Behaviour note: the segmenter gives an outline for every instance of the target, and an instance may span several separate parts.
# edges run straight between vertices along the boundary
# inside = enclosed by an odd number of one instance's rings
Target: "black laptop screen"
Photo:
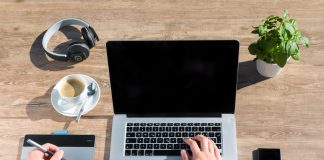
[[[108,62],[114,111],[117,115],[121,113],[128,114],[140,114],[197,113],[234,113],[237,77],[239,43],[236,41],[111,41],[107,43]]]

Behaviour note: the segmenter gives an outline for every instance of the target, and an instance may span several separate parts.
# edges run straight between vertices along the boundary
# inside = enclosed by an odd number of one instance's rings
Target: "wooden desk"
[[[169,0],[152,1],[146,0],[111,1],[101,0],[94,2],[83,0],[73,2],[61,0],[50,1],[46,0],[40,2],[36,0],[2,0],[0,4],[0,115],[0,159],[6,160],[19,159],[22,139],[26,133],[49,133],[54,130],[61,129],[67,129],[74,134],[95,134],[97,138],[95,156],[96,160],[109,159],[111,125],[113,113],[105,44],[107,40],[188,39],[237,39],[241,41],[240,55],[239,88],[237,94],[237,105],[236,109],[237,123],[238,157],[242,160],[251,160],[253,150],[259,147],[270,147],[281,148],[282,160],[324,160],[324,49],[323,44],[324,28],[324,2],[316,0],[304,1],[257,1],[231,0],[227,1],[219,0],[185,0],[181,1]],[[282,14],[283,9],[289,9],[291,17],[297,18],[299,28],[311,41],[311,49],[302,49],[302,57],[300,62],[290,61],[279,77],[268,79],[262,78],[256,72],[252,56],[248,53],[247,48],[250,43],[256,40],[257,36],[250,34],[252,27],[258,24],[260,20],[271,14]],[[68,63],[54,61],[46,57],[41,45],[42,32],[59,19],[69,16],[80,17],[87,21],[95,28],[101,39],[95,48],[91,50],[91,57],[82,63],[72,65]],[[96,108],[81,119],[80,123],[75,123],[72,118],[65,117],[55,112],[50,103],[51,88],[61,77],[73,73],[82,73],[92,77],[98,81],[102,90],[102,96]],[[50,47],[60,50],[68,43],[62,43],[73,37],[81,38],[77,30],[71,28],[66,30],[67,36],[60,32],[53,37]]]

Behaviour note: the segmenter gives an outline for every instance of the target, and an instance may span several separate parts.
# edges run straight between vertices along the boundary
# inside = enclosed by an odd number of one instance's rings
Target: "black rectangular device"
[[[257,151],[257,160],[281,160],[280,151],[280,149],[266,148],[259,148]]]

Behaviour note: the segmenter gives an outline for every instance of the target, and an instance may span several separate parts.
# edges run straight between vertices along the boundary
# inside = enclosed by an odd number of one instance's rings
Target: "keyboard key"
[[[167,126],[173,126],[173,123],[167,123]]]
[[[198,130],[200,131],[204,131],[204,127],[199,127]]]
[[[188,126],[193,126],[193,123],[188,123]]]
[[[200,123],[194,123],[194,126],[200,126]]]
[[[141,131],[145,131],[145,127],[140,127],[139,130]]]
[[[160,126],[160,124],[158,123],[154,123],[154,126]]]
[[[132,149],[133,148],[133,144],[126,144],[125,147],[125,149]]]
[[[157,143],[163,143],[163,138],[158,138],[157,141]]]
[[[219,127],[212,127],[212,131],[221,131],[221,128]]]
[[[156,150],[152,151],[155,152],[152,154],[159,156],[164,156],[168,155],[172,156],[176,156],[180,155],[180,150]]]
[[[179,127],[179,131],[184,131],[184,127]]]
[[[127,123],[127,126],[133,126],[133,123]]]
[[[194,135],[195,137],[194,132],[190,132],[189,135],[189,137],[194,137]]]
[[[188,124],[184,123],[181,123],[181,126],[186,126]]]
[[[144,150],[138,150],[138,156],[143,156],[144,154]]]
[[[128,131],[132,131],[132,127],[127,127],[126,130]]]
[[[131,150],[125,150],[125,156],[130,156],[131,154]]]
[[[173,147],[173,149],[180,149],[180,145],[178,144],[174,144]]]
[[[166,126],[166,123],[161,123],[161,126]]]
[[[139,127],[133,127],[133,131],[139,131]]]
[[[159,127],[153,127],[153,131],[158,131]]]
[[[182,144],[184,142],[183,139],[184,138],[177,138],[177,143]]]
[[[165,131],[171,131],[171,127],[165,127]]]
[[[143,138],[138,138],[137,141],[137,143],[143,143]]]
[[[155,133],[149,133],[149,137],[155,137]]]
[[[181,137],[181,134],[182,133],[178,132],[174,135],[177,137]]]
[[[143,133],[142,136],[144,137],[148,137],[148,133]]]
[[[126,141],[126,143],[136,143],[136,138],[127,138]]]
[[[207,123],[201,123],[201,126],[207,126]]]
[[[140,147],[140,145],[138,144],[134,144],[134,149],[139,149]]]
[[[213,132],[209,132],[208,138],[209,137],[214,137],[215,136]]]
[[[169,133],[169,137],[174,137],[176,135],[173,133]]]
[[[202,135],[205,135],[203,136],[208,137],[208,133],[207,132],[203,132]]]
[[[222,124],[218,123],[215,123],[215,126],[220,126]]]
[[[156,138],[151,138],[151,143],[156,143]]]
[[[192,131],[198,131],[198,128],[196,127],[192,127]]]
[[[221,144],[216,144],[216,146],[219,148],[217,149],[221,149]]]
[[[162,133],[162,137],[168,137],[168,133],[167,132],[163,132],[165,133]]]
[[[217,143],[221,143],[221,138],[219,137],[217,137]]]
[[[150,143],[150,139],[148,138],[144,138],[144,143]]]
[[[151,150],[145,150],[145,156],[152,156],[153,155],[153,151]]]
[[[186,146],[186,144],[181,144],[180,148],[182,149],[186,149],[187,144]]]
[[[214,126],[214,123],[208,123],[208,126]]]
[[[146,126],[146,123],[140,123],[140,126]]]
[[[162,149],[166,149],[166,144],[161,144],[160,147]]]
[[[148,123],[147,126],[153,126],[153,123]]]
[[[191,131],[191,127],[187,127],[186,126],[185,131]]]
[[[156,137],[161,137],[163,135],[160,133],[156,133]]]
[[[182,137],[188,137],[188,133],[187,132],[183,132],[185,133],[182,133]]]
[[[132,150],[131,153],[132,156],[137,156],[137,150]]]
[[[174,123],[174,126],[180,126],[180,123]]]
[[[211,127],[205,127],[205,131],[211,131]]]
[[[126,133],[126,137],[135,137],[135,133]]]
[[[154,144],[154,149],[159,149],[160,148],[160,144]]]
[[[142,149],[146,149],[146,144],[141,144],[140,147]]]
[[[153,144],[147,144],[147,149],[153,149]]]
[[[165,131],[165,127],[159,127],[159,131]]]
[[[139,123],[134,123],[134,126],[139,126]]]
[[[141,132],[137,132],[136,135],[136,137],[142,137],[142,133]]]
[[[172,131],[178,131],[178,127],[172,127]]]
[[[152,127],[146,127],[146,131],[150,132],[151,130],[152,132]]]
[[[221,137],[221,133],[215,133],[215,137],[219,137],[220,138]]]
[[[172,149],[173,145],[174,144],[167,144],[167,149]]]
[[[170,143],[170,139],[168,138],[164,138],[163,144],[164,143]]]
[[[176,138],[171,138],[171,143],[176,143]]]

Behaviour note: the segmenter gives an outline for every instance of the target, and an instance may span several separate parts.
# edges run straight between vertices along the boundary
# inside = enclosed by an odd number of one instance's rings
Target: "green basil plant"
[[[291,57],[295,60],[299,60],[300,58],[299,45],[303,45],[308,48],[309,46],[309,39],[303,36],[300,31],[296,26],[296,20],[289,17],[288,13],[289,12],[285,10],[282,17],[276,16],[270,16],[261,22],[259,26],[253,28],[255,29],[251,33],[259,35],[259,39],[255,42],[249,45],[248,49],[251,55],[256,55],[256,59],[262,60],[268,63],[277,64],[281,67],[284,67],[287,62],[287,58]]]

